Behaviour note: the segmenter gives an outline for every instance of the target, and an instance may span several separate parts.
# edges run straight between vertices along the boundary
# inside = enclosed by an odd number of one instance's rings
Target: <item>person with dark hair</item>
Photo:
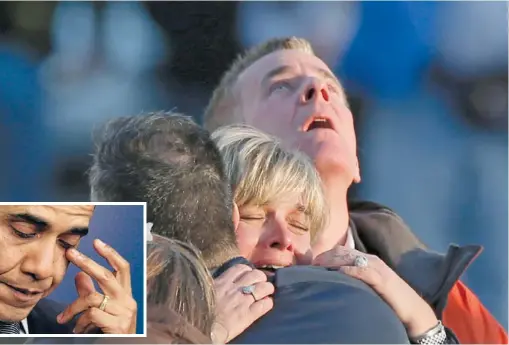
[[[131,282],[128,262],[110,246],[99,240],[94,240],[94,249],[116,269],[116,274],[92,260],[77,249],[82,237],[88,234],[88,227],[95,205],[2,205],[0,209],[0,336],[7,334],[78,334],[90,332],[116,334],[130,334],[136,332],[136,314],[137,306],[131,292]],[[61,283],[67,271],[70,262],[82,270],[75,277],[78,298],[66,307],[48,298]],[[95,290],[94,279],[98,283],[102,293]]]
[[[193,244],[200,252],[205,262],[212,267],[218,267],[238,253],[232,217],[238,216],[224,172],[221,156],[208,132],[200,127],[189,117],[172,113],[159,112],[145,115],[115,119],[105,126],[98,140],[98,144],[89,176],[92,200],[109,202],[136,201],[147,201],[147,221],[153,224],[152,233]],[[228,336],[235,336],[255,320],[272,308],[271,298],[264,298],[273,292],[273,285],[266,282],[267,278],[257,270],[250,269],[237,271],[232,277],[245,285],[258,285],[259,301],[242,296],[229,302],[239,313],[227,314],[221,317],[236,327],[226,330],[217,323],[212,337],[221,343]]]
[[[224,312],[217,317],[215,325],[223,325],[222,334],[218,335],[220,327],[215,327],[212,338],[245,343],[409,343],[408,336],[404,326],[395,313],[367,284],[346,275],[320,267],[298,266],[282,268],[268,274],[276,286],[274,307],[269,314],[273,302],[268,296],[272,293],[265,284],[266,274],[258,270],[248,261],[240,256],[236,241],[235,230],[239,221],[238,209],[232,201],[232,194],[221,161],[221,157],[207,131],[182,116],[165,114],[154,114],[115,120],[107,126],[98,144],[90,177],[92,196],[99,201],[147,201],[149,210],[149,221],[154,223],[153,232],[163,231],[166,236],[193,244],[200,250],[209,269],[215,278],[218,309]],[[221,317],[251,313],[259,315],[249,320],[234,319],[226,322]],[[456,341],[451,333],[447,339],[442,339],[439,343],[452,343]],[[244,303],[240,308],[235,305],[240,301]],[[251,324],[264,314],[258,322]],[[252,276],[247,280],[245,273]],[[161,216],[155,213],[169,213]],[[158,225],[157,221],[167,222]]]
[[[197,126],[190,117],[161,112],[143,116],[127,117],[116,119],[106,125],[101,135],[90,173],[91,199],[95,201],[147,201],[147,219],[154,224],[152,231],[162,236],[180,239],[186,239],[202,250],[205,260],[219,266],[230,254],[236,250],[232,219],[232,210],[233,206],[230,189],[223,181],[224,172],[221,157],[207,131]],[[224,231],[216,231],[204,232],[199,229],[206,223],[211,229],[224,229]]]

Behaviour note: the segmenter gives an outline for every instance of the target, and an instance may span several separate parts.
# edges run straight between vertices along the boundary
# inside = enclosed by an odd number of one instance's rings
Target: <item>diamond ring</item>
[[[241,292],[246,295],[250,294],[253,297],[256,303],[257,299],[255,295],[254,296],[255,287],[254,285],[250,285],[248,286],[242,287]]]
[[[365,256],[359,255],[354,259],[354,266],[362,268],[364,268],[368,266],[368,260]]]

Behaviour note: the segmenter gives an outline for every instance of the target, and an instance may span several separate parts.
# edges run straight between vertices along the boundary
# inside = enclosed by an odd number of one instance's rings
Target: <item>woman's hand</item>
[[[431,307],[402,279],[386,264],[382,260],[376,256],[362,253],[356,250],[347,248],[343,246],[337,246],[332,249],[317,256],[313,261],[313,265],[336,269],[350,276],[361,280],[372,287],[396,313],[399,318],[405,326],[409,337],[415,337],[424,333],[438,324],[438,321]]]
[[[267,277],[262,271],[250,268],[249,266],[240,264],[230,268],[217,278],[214,283],[216,292],[216,323],[213,328],[212,339],[214,343],[227,343],[240,334],[255,321],[273,308],[273,300],[269,296],[273,294],[274,290],[274,285],[267,281]],[[253,286],[252,293],[246,293],[242,291],[244,287]]]

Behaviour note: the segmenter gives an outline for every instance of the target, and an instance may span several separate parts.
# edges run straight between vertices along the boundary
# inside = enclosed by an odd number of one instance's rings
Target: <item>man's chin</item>
[[[354,179],[355,173],[352,166],[352,162],[348,162],[337,150],[330,149],[322,149],[313,159],[316,168],[323,180],[332,177],[340,183],[349,187],[352,183]]]
[[[0,320],[6,322],[19,322],[22,320],[26,319],[35,306],[35,305],[28,307],[18,308],[20,307],[15,307],[8,305],[3,304],[5,303],[0,302]]]

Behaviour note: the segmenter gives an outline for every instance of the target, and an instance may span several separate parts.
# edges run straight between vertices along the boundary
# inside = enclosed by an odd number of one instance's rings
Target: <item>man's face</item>
[[[310,155],[321,174],[331,172],[343,175],[348,184],[359,179],[356,151],[356,139],[352,115],[348,107],[342,87],[326,64],[317,57],[308,53],[296,50],[281,50],[265,56],[246,69],[239,77],[235,86],[239,94],[242,115],[246,123],[280,138],[287,147],[298,149]]]
[[[87,234],[89,223],[93,213],[94,206],[38,206],[23,205],[19,206],[0,206],[0,320],[7,321],[18,321],[26,318],[38,301],[47,296],[59,285],[65,274],[68,264],[65,254],[67,249],[78,245],[82,237]]]

